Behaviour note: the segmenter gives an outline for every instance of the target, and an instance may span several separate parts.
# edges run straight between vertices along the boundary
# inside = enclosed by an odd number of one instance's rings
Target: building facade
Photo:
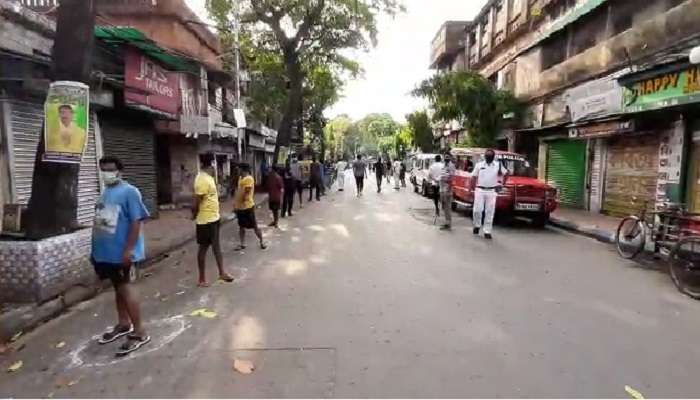
[[[658,208],[670,202],[687,203],[692,211],[700,209],[697,179],[700,154],[695,149],[697,125],[695,118],[698,99],[697,71],[688,59],[690,49],[700,44],[698,32],[694,25],[700,16],[700,0],[656,0],[644,2],[617,0],[502,0],[489,1],[465,35],[467,67],[490,79],[499,88],[512,91],[527,107],[526,116],[510,131],[502,132],[511,149],[527,155],[538,170],[538,176],[557,186],[562,205],[613,215],[623,215],[638,211],[641,207]]]

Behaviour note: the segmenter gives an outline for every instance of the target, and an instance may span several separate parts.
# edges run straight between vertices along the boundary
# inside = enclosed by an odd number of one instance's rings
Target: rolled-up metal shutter
[[[12,100],[8,102],[10,110],[10,121],[11,141],[10,145],[13,203],[28,205],[31,194],[34,163],[42,130],[44,113],[43,104],[23,101]],[[99,194],[99,186],[95,132],[96,116],[92,112],[90,120],[90,127],[88,137],[88,143],[80,167],[78,190],[78,200],[77,221],[83,225],[91,225],[94,217],[95,204]]]
[[[560,140],[549,142],[547,160],[547,182],[557,188],[561,204],[568,207],[577,208],[583,208],[584,204],[585,185],[584,187],[585,177],[586,141]]]
[[[654,209],[658,176],[658,158],[660,141],[658,135],[639,135],[635,136],[610,138],[607,151],[605,186],[603,208],[607,214],[615,216],[624,216],[637,213],[641,210],[645,202],[649,201],[648,208]]]
[[[155,138],[151,129],[143,126],[131,126],[109,119],[103,119],[102,131],[104,155],[118,157],[124,165],[123,177],[128,182],[138,188],[141,193],[143,201],[152,217],[157,215],[157,171],[155,159]]]

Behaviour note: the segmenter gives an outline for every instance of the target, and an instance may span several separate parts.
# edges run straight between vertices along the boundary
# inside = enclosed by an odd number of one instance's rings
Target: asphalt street
[[[99,346],[93,338],[115,322],[112,292],[108,291],[18,339],[16,351],[1,357],[0,397],[619,397],[627,398],[626,385],[649,397],[697,397],[700,393],[700,345],[700,303],[678,293],[666,274],[620,259],[611,246],[560,231],[531,229],[525,222],[495,229],[493,242],[472,236],[470,219],[457,214],[453,232],[441,232],[434,223],[431,202],[407,189],[397,192],[386,184],[383,194],[374,193],[374,179],[367,183],[365,197],[356,198],[352,180],[347,178],[345,192],[332,191],[318,203],[306,204],[276,230],[264,229],[271,246],[264,251],[255,247],[252,233],[245,253],[234,252],[238,229],[231,223],[222,232],[226,263],[238,280],[232,284],[217,284],[207,289],[196,288],[195,246],[191,244],[160,262],[137,286],[143,301],[142,310],[153,342],[125,359],[113,357],[119,343]],[[256,369],[248,375],[233,370],[234,360],[251,361]],[[213,319],[189,314],[202,307],[217,313]],[[260,224],[269,222],[266,207],[258,210]],[[19,360],[23,366],[13,374],[4,371]],[[210,277],[214,278],[214,263],[209,257]]]

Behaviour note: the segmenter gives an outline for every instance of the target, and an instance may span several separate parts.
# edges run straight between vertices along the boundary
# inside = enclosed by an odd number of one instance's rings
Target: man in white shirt
[[[501,162],[495,160],[495,151],[490,149],[485,152],[484,160],[476,164],[471,174],[472,177],[476,177],[476,187],[473,211],[473,234],[478,235],[482,226],[482,216],[483,218],[484,237],[487,239],[492,239],[492,231],[497,195],[501,185],[499,181],[499,176],[507,176],[508,170],[502,166]]]
[[[453,199],[452,180],[455,174],[456,170],[454,163],[450,159],[448,153],[445,157],[444,167],[441,172],[440,179],[440,202],[441,202],[445,219],[445,222],[440,229],[443,230],[450,230],[452,222],[452,203]]]
[[[439,216],[439,201],[440,197],[439,186],[444,165],[442,161],[442,157],[439,155],[435,155],[435,162],[430,166],[428,176],[431,185],[430,194],[434,202],[435,208],[436,216]]]
[[[340,191],[344,191],[344,186],[345,176],[348,163],[342,158],[337,162],[336,167],[336,169],[338,186],[338,190]]]
[[[394,188],[396,191],[400,190],[400,176],[399,178],[401,167],[401,163],[397,158],[393,163],[393,168]]]

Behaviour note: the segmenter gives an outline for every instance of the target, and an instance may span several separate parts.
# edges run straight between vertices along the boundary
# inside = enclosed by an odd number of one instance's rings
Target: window
[[[566,31],[558,33],[555,37],[548,40],[542,45],[542,71],[546,70],[562,62],[566,59]]]

